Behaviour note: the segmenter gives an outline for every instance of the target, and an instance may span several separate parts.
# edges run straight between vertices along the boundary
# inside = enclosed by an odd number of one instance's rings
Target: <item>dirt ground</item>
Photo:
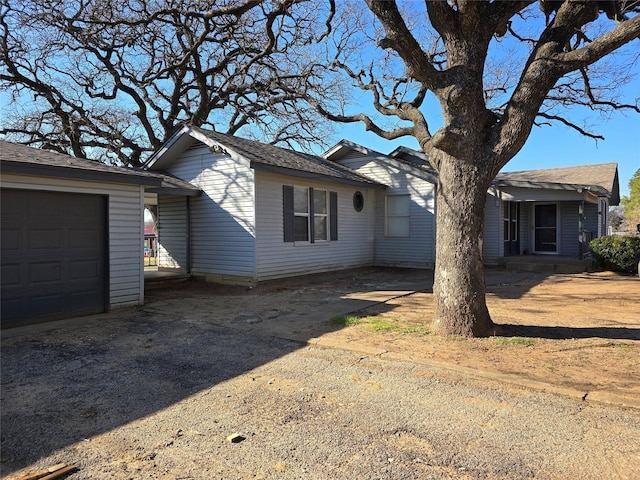
[[[640,278],[605,272],[565,275],[524,274],[512,281],[504,281],[499,272],[488,272],[488,290],[487,303],[494,322],[503,327],[501,336],[478,339],[454,337],[444,338],[425,333],[422,329],[433,316],[433,296],[431,292],[419,292],[391,300],[384,304],[363,310],[357,315],[382,317],[386,322],[370,320],[327,334],[343,341],[369,345],[397,352],[408,352],[410,356],[455,364],[479,370],[509,374],[562,387],[569,387],[586,392],[603,391],[638,401],[640,397]]]
[[[586,394],[605,392],[637,401],[640,397],[640,278],[608,272],[551,275],[537,272],[509,272],[487,269],[487,303],[494,322],[501,327],[502,335],[479,339],[456,337],[443,338],[431,334],[429,329],[433,314],[432,272],[409,269],[362,269],[269,282],[252,289],[197,284],[172,291],[153,291],[148,299],[159,304],[171,297],[187,295],[195,302],[194,306],[207,309],[214,297],[218,323],[305,341],[313,338],[354,348],[373,347],[384,351],[402,353],[411,358],[424,358],[484,371],[508,374],[556,386],[581,390]],[[331,323],[330,305],[338,298],[359,298],[359,292],[398,290],[398,296],[383,303],[353,311],[360,324]],[[325,310],[325,321],[304,323],[305,317],[312,315],[321,318]],[[283,317],[290,318],[291,331],[282,333]],[[418,292],[404,294],[417,286]]]
[[[394,352],[409,360],[424,360],[535,381],[584,392],[586,402],[572,402],[570,408],[558,400],[561,419],[563,408],[578,412],[602,391],[637,404],[640,397],[640,278],[606,273],[567,275],[487,270],[488,306],[495,322],[502,327],[502,335],[483,339],[442,338],[428,332],[433,303],[431,271],[393,269],[364,269],[264,283],[254,288],[221,286],[192,281],[147,292],[145,307],[118,310],[106,314],[3,331],[2,338],[2,477],[11,478],[70,459],[80,462],[80,471],[69,478],[301,478],[297,473],[277,474],[255,477],[255,473],[283,453],[274,447],[271,456],[259,457],[279,441],[289,449],[291,438],[272,425],[283,414],[296,428],[296,442],[306,442],[308,428],[314,421],[328,439],[322,445],[304,450],[300,444],[299,458],[309,468],[323,463],[312,455],[320,447],[356,455],[361,442],[339,440],[332,428],[314,408],[333,413],[360,402],[365,412],[372,408],[367,399],[373,390],[390,398],[361,428],[374,427],[376,415],[393,410],[407,390],[429,382],[429,390],[467,381],[423,364],[397,375],[388,372],[386,388],[373,374],[394,368],[393,356],[357,354],[346,384],[331,353],[313,352],[289,358],[289,362],[327,361],[307,368],[311,383],[297,383],[286,391],[290,365],[278,374],[272,371],[294,352],[306,351],[299,342],[359,351]],[[490,430],[465,424],[474,418],[463,405],[458,413],[459,430],[440,439],[428,437],[439,432],[428,426],[418,435],[445,446],[453,439],[469,443],[452,449],[460,456],[431,459],[434,469],[443,469],[436,478],[575,478],[554,464],[533,466],[543,461],[572,461],[572,456],[556,454],[559,442],[572,452],[596,441],[590,456],[616,456],[607,467],[594,462],[592,473],[581,478],[630,478],[619,465],[635,462],[628,454],[636,443],[630,430],[614,447],[607,433],[617,424],[566,444],[567,432],[539,442],[542,453],[531,454],[526,471],[512,470],[513,447],[518,430],[512,422],[523,422],[539,411],[539,424],[525,431],[552,432],[544,406],[556,402],[533,393],[530,410],[495,431],[505,437],[503,446],[489,445],[486,454],[506,460],[504,465],[481,464],[472,474],[462,459],[480,458],[477,442]],[[241,418],[246,425],[250,412],[258,412],[265,442],[255,447],[251,466],[241,450],[225,461],[226,437]],[[372,477],[368,472],[356,477],[339,476],[319,470],[317,478],[415,478],[415,458],[402,473]],[[178,475],[174,473],[202,467],[201,448],[209,448],[207,463],[218,475]],[[592,410],[600,415],[593,425],[627,415],[624,409],[603,410],[597,401]],[[510,410],[500,398],[486,401],[490,417]],[[355,391],[344,401],[341,391],[362,383],[371,387],[363,398]],[[331,366],[339,372],[325,372],[335,385],[321,388],[319,375]],[[352,428],[351,440],[363,434],[355,428],[362,414],[354,412]],[[394,385],[411,372],[422,380]],[[479,399],[486,380],[471,381]],[[337,321],[335,315],[350,313],[350,322]],[[474,441],[465,441],[467,433],[479,431]],[[407,449],[399,448],[388,456],[393,459]],[[410,426],[420,419],[407,413]],[[415,402],[426,393],[416,389]],[[277,395],[271,398],[261,396],[268,390]],[[637,417],[635,409],[629,409],[631,420]],[[383,427],[395,433],[397,424]],[[379,293],[384,302],[371,302]],[[544,453],[553,445],[554,456]],[[179,452],[175,445],[191,447]],[[325,405],[335,395],[335,405]],[[518,439],[521,450],[528,443]]]

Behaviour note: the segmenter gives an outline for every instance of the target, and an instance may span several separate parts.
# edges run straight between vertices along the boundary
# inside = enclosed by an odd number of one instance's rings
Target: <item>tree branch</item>
[[[640,38],[640,14],[633,18],[620,23],[611,31],[599,37],[587,45],[578,49],[565,53],[558,53],[555,60],[562,65],[562,70],[565,72],[573,71],[594,63],[633,39]]]
[[[537,116],[551,120],[558,121],[571,128],[579,132],[581,135],[598,140],[606,140],[603,136],[591,133],[585,130],[574,123],[570,121],[563,117],[555,115],[548,114],[544,112],[538,112]]]
[[[553,20],[542,33],[524,68],[518,83],[508,103],[502,120],[493,131],[495,145],[492,150],[495,156],[496,165],[502,167],[524,144],[531,130],[525,126],[532,126],[536,116],[546,98],[548,93],[563,75],[593,63],[637,36],[640,32],[640,17],[625,21],[587,46],[565,53],[570,40],[584,25],[598,17],[598,6],[596,2],[563,2]]]
[[[391,48],[403,59],[409,77],[414,78],[431,90],[440,88],[441,74],[432,64],[429,57],[422,49],[406,25],[394,1],[384,0],[366,0],[369,7],[378,18],[385,29],[386,37],[379,42],[379,46],[384,49]]]

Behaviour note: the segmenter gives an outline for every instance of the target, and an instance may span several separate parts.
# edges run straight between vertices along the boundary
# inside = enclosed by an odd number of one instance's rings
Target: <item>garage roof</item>
[[[170,193],[182,195],[199,195],[199,189],[188,183],[162,172],[151,172],[130,168],[107,165],[98,161],[88,160],[46,150],[31,147],[21,144],[0,140],[0,163],[3,172],[59,178],[67,178],[119,183],[136,184],[145,186],[145,190],[154,193]]]

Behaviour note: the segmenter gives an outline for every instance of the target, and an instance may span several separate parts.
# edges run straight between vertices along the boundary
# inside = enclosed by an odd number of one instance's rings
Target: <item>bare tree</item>
[[[437,333],[480,337],[497,331],[486,306],[482,248],[485,199],[488,187],[501,168],[523,147],[535,123],[560,122],[591,138],[602,138],[566,115],[575,105],[597,110],[625,108],[639,113],[638,103],[624,104],[608,97],[629,79],[618,63],[615,69],[597,62],[640,36],[640,1],[530,1],[430,0],[423,3],[382,0],[366,0],[371,25],[366,24],[367,14],[349,11],[334,31],[334,56],[326,75],[346,75],[353,85],[372,96],[373,112],[346,113],[349,105],[329,103],[319,96],[310,96],[309,102],[328,119],[340,122],[362,122],[366,129],[388,140],[413,135],[438,173],[436,226],[435,305],[434,329]],[[441,128],[434,130],[426,114],[426,100],[435,97],[439,103]],[[363,47],[375,41],[381,56],[372,61],[371,50]],[[598,82],[597,69],[609,70],[605,81]],[[639,56],[636,44],[631,63]],[[357,1],[347,7],[358,10]]]
[[[308,0],[227,0],[218,2],[174,0],[3,0],[0,12],[0,87],[14,100],[4,111],[0,134],[27,144],[83,157],[96,158],[107,156],[112,162],[137,166],[173,132],[179,122],[185,122],[231,133],[244,129],[245,135],[304,147],[326,138],[326,132],[309,126],[321,123],[315,110],[298,104],[298,93],[308,81],[319,84],[309,64],[310,47],[328,31],[333,12],[332,2],[319,6]]]

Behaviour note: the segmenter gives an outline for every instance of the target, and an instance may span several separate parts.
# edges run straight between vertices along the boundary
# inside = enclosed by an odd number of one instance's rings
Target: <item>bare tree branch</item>
[[[574,123],[563,117],[555,115],[551,115],[544,112],[538,112],[537,116],[551,120],[557,121],[562,123],[567,126],[575,130],[584,136],[598,140],[606,140],[603,136],[591,133],[585,130]]]
[[[21,116],[15,108],[3,119],[0,133],[25,142],[52,146],[78,156],[107,155],[122,163],[139,164],[172,133],[179,122],[214,126],[218,131],[237,132],[241,129],[292,142],[297,137],[299,146],[323,142],[327,138],[321,129],[300,129],[299,123],[321,124],[319,115],[310,109],[290,107],[302,99],[297,93],[307,82],[309,63],[314,63],[315,43],[329,34],[336,7],[333,0],[320,5],[308,0],[247,0],[216,5],[201,11],[185,0],[160,3],[143,0],[110,0],[94,1],[60,0],[52,10],[49,0],[24,0],[19,9],[8,5],[2,9],[0,23],[2,43],[0,85],[30,114]],[[33,95],[35,100],[30,106],[24,101],[24,95]]]
[[[391,48],[397,52],[403,59],[407,68],[407,75],[420,81],[429,89],[434,89],[439,87],[441,75],[433,66],[426,54],[408,29],[395,3],[382,0],[366,0],[369,7],[380,20],[385,29],[386,37],[379,42],[379,46],[384,49]],[[443,0],[436,2],[428,2],[428,5],[444,4],[448,8]]]

